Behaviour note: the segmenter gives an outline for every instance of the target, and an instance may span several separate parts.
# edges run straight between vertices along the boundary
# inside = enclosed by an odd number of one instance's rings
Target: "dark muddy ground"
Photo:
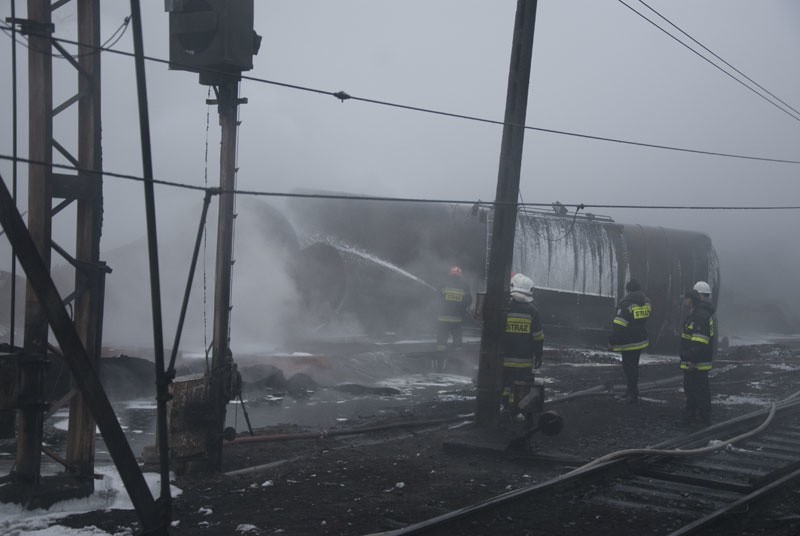
[[[360,416],[347,422],[345,429],[446,419],[450,422],[376,431],[370,433],[227,445],[224,454],[225,473],[268,463],[273,465],[237,475],[178,476],[174,483],[183,493],[174,500],[172,534],[290,534],[362,535],[395,529],[475,503],[504,492],[547,480],[576,467],[507,455],[499,450],[469,450],[464,445],[502,444],[501,434],[477,431],[466,417],[475,410],[474,392],[469,389],[430,403]],[[643,394],[638,405],[624,405],[608,394],[580,397],[548,406],[562,415],[565,429],[557,436],[535,438],[534,452],[587,461],[616,450],[652,445],[694,431],[681,424],[684,396],[677,381],[673,387]],[[717,422],[755,410],[800,390],[799,355],[775,345],[732,348],[719,354],[712,383],[714,402],[713,420]],[[574,505],[551,505],[547,515],[532,519],[510,513],[491,521],[461,526],[458,534],[548,534],[560,534],[579,528],[587,534],[662,534],[664,527],[652,526],[644,532],[635,515],[586,518],[573,515]],[[547,394],[575,392],[599,385],[621,383],[621,367],[612,365],[610,354],[553,349],[541,374],[553,379]],[[797,534],[800,487],[738,515],[719,534]],[[78,528],[93,525],[111,533],[137,526],[133,511],[106,511],[74,516],[60,523]],[[640,365],[641,384],[681,376],[675,360]],[[260,432],[272,434],[316,431],[283,424]]]

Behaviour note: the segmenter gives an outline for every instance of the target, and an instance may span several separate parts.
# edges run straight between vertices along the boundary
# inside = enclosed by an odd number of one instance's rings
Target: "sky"
[[[790,117],[673,40],[617,0],[539,0],[527,118],[528,126],[645,143],[777,159],[800,160],[800,119]],[[372,0],[255,1],[255,30],[264,38],[250,77],[331,92],[342,90],[353,96],[499,121],[503,119],[515,1],[448,0],[392,2]],[[245,79],[240,94],[249,100],[240,110],[237,184],[240,189],[285,192],[298,188],[350,192],[365,195],[492,201],[495,195],[502,126],[354,101],[341,102],[325,95]],[[702,155],[605,142],[527,130],[519,185],[525,202],[656,205],[800,205],[799,165]],[[800,291],[796,276],[800,255],[794,231],[800,219],[799,211],[704,211],[588,209],[623,222],[699,231],[710,235],[720,258],[724,292],[753,300],[781,302],[798,310]],[[793,0],[744,1],[740,0],[653,0],[647,4],[781,99],[800,110],[800,32],[800,4]],[[148,63],[147,78],[155,177],[200,186],[218,184],[219,128],[215,108],[207,106],[208,87],[199,85],[196,74],[168,70],[164,64]],[[141,175],[135,72],[131,58],[108,54],[103,55],[103,158],[106,171]],[[146,232],[142,184],[110,178],[105,181],[104,252],[142,238]],[[203,193],[156,187],[159,230],[195,228]],[[0,33],[0,155],[12,154],[11,39]],[[168,59],[168,17],[161,2],[142,2],[146,55]],[[27,152],[26,49],[18,47],[20,155]],[[110,36],[130,12],[129,1],[102,2],[102,36]],[[75,75],[60,60],[55,63],[55,104],[74,93]],[[57,36],[74,38],[76,16],[72,2],[54,14]],[[53,130],[65,146],[74,147],[73,111],[58,117]],[[74,225],[55,225],[55,241],[74,241]],[[0,270],[10,270],[9,244],[0,239]],[[625,0],[628,5],[664,25],[641,1]],[[19,166],[20,204],[25,207],[26,172]],[[113,48],[132,52],[131,30]],[[9,185],[13,166],[0,159],[0,173]],[[0,0],[0,18],[10,17],[11,0]],[[185,239],[180,253],[188,264],[192,239]],[[18,16],[24,16],[25,2],[16,0]],[[70,221],[70,208],[60,218]]]

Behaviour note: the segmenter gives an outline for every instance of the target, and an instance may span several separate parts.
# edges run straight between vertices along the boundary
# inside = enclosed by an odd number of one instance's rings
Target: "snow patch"
[[[558,366],[564,366],[577,368],[588,367],[618,367],[620,363],[563,363]],[[618,358],[617,361],[622,362]]]
[[[127,402],[125,407],[128,409],[141,410],[156,410],[157,406],[155,402],[150,400],[133,400]]]
[[[772,369],[784,371],[791,371],[800,370],[800,367],[784,364],[768,364],[768,367]]]
[[[772,401],[750,396],[730,395],[718,395],[714,397],[715,402],[725,405],[741,405],[746,404],[758,406],[764,406],[766,407],[771,405]]]
[[[116,468],[112,466],[97,466],[96,472],[104,475],[102,480],[95,482],[95,492],[88,497],[58,502],[47,509],[26,510],[19,504],[0,503],[0,534],[51,536],[64,535],[71,536],[106,535],[110,534],[95,527],[75,529],[54,525],[58,520],[70,515],[99,510],[132,510],[133,506]],[[144,473],[145,482],[153,495],[157,496],[160,490],[160,475],[156,473]],[[178,487],[170,486],[172,497],[178,497],[182,492]],[[133,533],[126,529],[126,531],[115,533],[111,536],[129,536]]]
[[[424,389],[434,387],[448,387],[460,385],[472,385],[472,379],[466,376],[442,374],[415,374],[413,375],[400,376],[377,382],[378,386],[395,388],[405,394],[410,394],[415,390]]]
[[[476,395],[469,395],[446,393],[448,394],[439,394],[437,397],[438,400],[443,402],[456,401],[471,401],[476,399]]]

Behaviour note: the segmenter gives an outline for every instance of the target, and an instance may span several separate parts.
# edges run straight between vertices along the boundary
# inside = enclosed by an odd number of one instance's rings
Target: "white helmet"
[[[703,281],[697,281],[692,289],[696,290],[700,294],[709,297],[711,296],[711,288],[707,282]]]
[[[528,277],[521,273],[517,273],[512,278],[510,282],[510,290],[512,298],[521,302],[532,302],[533,298],[532,294],[533,288],[533,281]]]

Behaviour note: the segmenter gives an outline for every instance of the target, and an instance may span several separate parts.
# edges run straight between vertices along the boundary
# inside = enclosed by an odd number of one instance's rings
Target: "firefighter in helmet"
[[[514,381],[529,381],[532,377],[534,369],[538,369],[542,364],[544,335],[539,313],[533,302],[533,281],[525,275],[518,273],[513,276],[510,283],[510,298],[508,312],[506,316],[505,331],[501,339],[500,349],[503,360],[503,370],[502,381],[503,385],[502,402],[504,410],[511,410],[519,401],[514,400]]]
[[[630,279],[625,287],[626,294],[617,306],[615,317],[612,324],[612,330],[609,342],[610,349],[621,354],[623,371],[626,381],[626,392],[621,398],[626,404],[632,404],[638,402],[638,368],[641,352],[649,346],[646,324],[651,312],[651,304],[649,299],[642,290],[640,283],[635,279]]]
[[[712,367],[713,348],[715,339],[715,309],[711,301],[711,288],[706,281],[698,281],[692,289],[688,289],[684,295],[684,304],[690,307],[690,314],[683,324],[679,354],[681,359],[680,366],[684,373],[684,390],[686,397],[686,423],[691,425],[696,424],[709,425],[711,421],[711,399],[709,381],[709,372]]]
[[[452,336],[453,346],[457,348],[461,346],[463,340],[462,325],[468,314],[472,301],[471,289],[469,284],[467,283],[459,266],[455,265],[450,267],[446,283],[439,291],[439,300],[440,304],[437,322],[437,348],[438,354],[435,364],[437,371],[442,371],[445,365],[444,352],[447,346],[448,339]]]

